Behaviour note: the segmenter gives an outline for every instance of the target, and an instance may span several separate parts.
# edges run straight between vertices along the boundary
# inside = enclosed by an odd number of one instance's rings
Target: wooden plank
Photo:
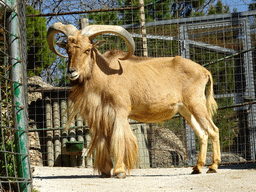
[[[47,143],[46,141],[47,149],[47,162],[48,166],[53,167],[54,165],[54,154],[53,137],[53,131],[48,131],[46,132],[47,136]],[[51,101],[49,97],[46,97],[46,128],[52,128],[52,110]]]

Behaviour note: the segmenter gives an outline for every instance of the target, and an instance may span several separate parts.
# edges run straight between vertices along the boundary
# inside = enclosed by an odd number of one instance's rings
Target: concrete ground
[[[106,179],[99,178],[97,172],[89,168],[73,168],[51,167],[34,167],[33,178],[33,187],[40,192],[97,192],[95,191],[104,192],[129,192],[134,191],[138,192],[171,191],[190,191],[203,192],[207,191],[234,192],[256,192],[256,171],[255,167],[250,168],[220,168],[217,174],[206,174],[207,168],[203,168],[202,174],[195,175],[191,175],[192,169],[191,167],[187,168],[182,168],[140,169],[132,170],[130,176],[125,179],[105,178]]]

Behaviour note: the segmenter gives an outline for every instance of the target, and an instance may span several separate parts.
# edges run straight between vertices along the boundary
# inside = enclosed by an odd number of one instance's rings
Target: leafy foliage
[[[208,15],[219,14],[229,13],[230,9],[229,11],[229,6],[227,5],[223,5],[222,1],[220,0],[218,0],[216,4],[216,5],[211,4],[208,12]]]
[[[67,66],[68,66],[65,58],[60,58],[60,60],[58,64],[57,65],[58,70],[60,74],[61,75],[57,75],[53,80],[53,84],[59,86],[59,87],[66,86],[70,83],[70,81],[67,75],[66,76],[66,72]]]
[[[27,46],[28,55],[27,66],[28,72],[28,76],[40,75],[42,71],[52,64],[53,62],[56,58],[55,54],[54,54],[49,50],[46,38],[47,34],[47,28],[46,23],[47,19],[42,17],[27,17],[27,40],[28,48]],[[27,5],[26,12],[28,15],[35,14],[40,14],[40,12],[36,10],[32,7]]]
[[[8,56],[8,46],[6,46],[7,39],[8,35],[8,31],[4,31],[1,27],[0,32],[0,49],[1,47],[0,56],[0,64],[1,62],[0,71],[0,113],[1,116],[0,121],[0,175],[5,176],[14,177],[14,164],[15,160],[13,154],[6,153],[6,151],[13,152],[15,147],[13,140],[13,133],[10,129],[13,125],[10,105],[11,101],[11,89],[9,80],[10,76],[10,70],[11,68],[8,61],[9,57]],[[0,22],[1,26],[5,26],[5,15],[1,11],[0,16]]]

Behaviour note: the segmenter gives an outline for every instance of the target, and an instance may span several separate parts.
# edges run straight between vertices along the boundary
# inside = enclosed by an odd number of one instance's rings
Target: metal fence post
[[[255,95],[254,71],[253,66],[253,58],[252,51],[249,51],[243,54],[244,60],[244,65],[243,65],[245,73],[245,83],[246,81],[245,91],[243,94],[244,100],[249,101],[254,101],[256,96]],[[250,160],[254,161],[256,157],[256,148],[255,144],[256,140],[256,131],[255,133],[256,125],[256,118],[255,114],[256,110],[256,105],[254,104],[253,104],[249,106],[248,111],[248,120],[247,118],[248,125],[247,129],[248,129],[247,133],[248,131],[247,139],[248,137],[249,146],[245,148],[249,149],[248,150],[247,155],[248,155],[247,159]],[[243,25],[242,29],[243,35],[242,42],[243,40],[243,49],[245,50],[249,50],[252,48],[251,43],[251,31],[249,22],[250,22],[248,18],[247,18],[242,21]]]
[[[195,134],[193,130],[184,119],[184,126],[186,130],[186,141],[188,157],[188,165],[195,165],[196,163],[196,145]],[[190,58],[189,51],[188,37],[187,26],[183,25],[181,25],[180,28],[180,37],[179,35],[180,43],[180,53],[183,58],[187,58],[188,59]]]
[[[26,70],[25,63],[26,65],[25,57],[21,57],[22,55],[19,49],[23,48],[22,45],[20,36],[25,30],[21,32],[21,27],[19,22],[19,18],[20,14],[18,14],[18,2],[11,0],[13,1],[9,1],[9,5],[10,3],[14,9],[10,14],[8,21],[8,26],[10,34],[9,36],[10,54],[10,64],[12,67],[12,78],[13,84],[12,88],[13,92],[13,106],[14,124],[15,130],[16,149],[18,154],[17,157],[17,161],[18,173],[19,177],[23,179],[20,185],[20,191],[31,191],[31,176],[29,159],[28,155],[27,132],[28,125],[27,118],[28,120],[27,106],[25,94],[26,78]]]

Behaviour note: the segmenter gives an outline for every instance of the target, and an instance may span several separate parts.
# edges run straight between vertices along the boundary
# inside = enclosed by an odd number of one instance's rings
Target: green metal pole
[[[28,192],[32,191],[32,185],[30,167],[28,153],[27,133],[26,131],[28,126],[27,119],[27,113],[26,108],[27,110],[25,99],[26,71],[24,71],[24,66],[26,62],[24,57],[21,61],[21,54],[20,50],[21,46],[20,37],[20,28],[18,14],[17,15],[18,7],[18,3],[14,0],[9,0],[9,3],[13,5],[14,9],[10,14],[8,22],[8,26],[10,34],[9,36],[10,60],[10,64],[12,67],[12,74],[13,87],[12,85],[13,93],[13,105],[14,125],[16,132],[15,131],[16,149],[18,154],[17,157],[17,164],[19,180],[21,180],[20,187],[20,191],[24,192]]]

